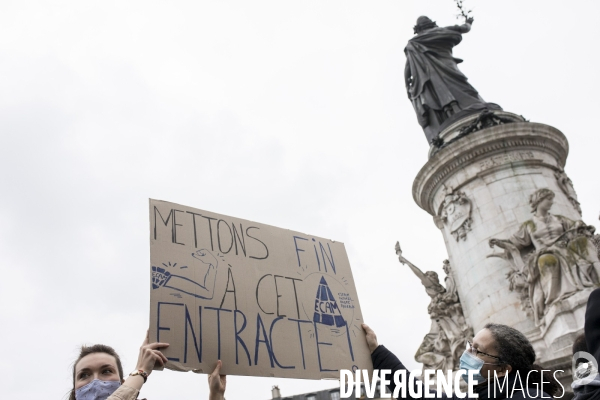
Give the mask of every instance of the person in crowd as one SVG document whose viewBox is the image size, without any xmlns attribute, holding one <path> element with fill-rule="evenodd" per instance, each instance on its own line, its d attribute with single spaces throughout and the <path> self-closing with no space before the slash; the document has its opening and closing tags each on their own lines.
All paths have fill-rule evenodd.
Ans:
<svg viewBox="0 0 600 400">
<path fill-rule="evenodd" d="M 586 360 L 589 368 L 582 377 L 578 377 L 579 368 L 574 371 L 574 378 L 581 378 L 575 379 L 572 386 L 574 390 L 575 396 L 573 400 L 600 400 L 600 375 L 598 372 L 598 364 L 600 361 L 600 288 L 596 288 L 590 295 L 588 300 L 585 318 L 584 332 L 585 336 L 585 345 L 586 349 L 583 349 L 583 345 L 576 340 L 573 348 L 574 354 L 576 351 L 585 351 L 593 356 L 594 360 Z M 595 366 L 592 361 L 596 362 Z M 576 350 L 576 345 L 579 346 Z"/>
<path fill-rule="evenodd" d="M 572 348 L 573 354 L 577 354 L 576 353 L 581 351 L 588 352 L 588 350 L 585 338 L 585 333 L 580 333 L 582 334 L 578 335 L 574 341 Z"/>
<path fill-rule="evenodd" d="M 573 389 L 575 396 L 579 393 L 583 391 L 585 384 L 584 382 L 580 381 L 579 377 L 587 376 L 591 372 L 591 367 L 594 367 L 589 365 L 589 361 L 585 358 L 578 357 L 578 358 L 575 362 L 576 369 L 573 372 L 573 382 L 571 385 Z M 585 337 L 585 333 L 579 334 L 574 341 L 572 348 L 574 358 L 576 354 L 582 352 L 588 352 L 588 350 Z"/>
<path fill-rule="evenodd" d="M 536 354 L 530 342 L 521 332 L 506 325 L 488 323 L 482 330 L 477 333 L 471 342 L 467 342 L 467 347 L 460 359 L 460 368 L 466 370 L 474 370 L 473 378 L 478 384 L 473 388 L 479 399 L 515 399 L 560 397 L 564 392 L 562 385 L 554 379 L 553 374 L 549 371 L 542 372 L 542 367 L 534 364 Z M 406 369 L 396 356 L 383 346 L 378 343 L 376 334 L 368 325 L 362 324 L 371 353 L 374 369 L 384 369 L 391 370 L 392 374 L 396 371 Z M 393 393 L 395 386 L 393 380 L 388 387 Z M 448 398 L 445 393 L 441 393 L 439 397 L 444 399 Z M 428 389 L 423 387 L 421 399 Z M 452 399 L 459 399 L 457 395 L 453 394 Z M 408 398 L 413 398 L 407 390 Z M 526 381 L 530 387 L 520 387 L 526 385 Z M 416 381 L 415 385 L 423 383 Z"/>
<path fill-rule="evenodd" d="M 160 350 L 169 346 L 169 343 L 149 343 L 149 338 L 147 334 L 145 339 L 140 349 L 136 369 L 125 378 L 120 358 L 112 347 L 100 344 L 82 347 L 80 354 L 73 366 L 73 387 L 70 393 L 69 400 L 137 400 L 141 388 L 148 378 L 155 366 L 162 367 L 167 363 L 167 359 Z M 208 380 L 210 389 L 209 400 L 224 400 L 224 394 L 226 386 L 226 375 L 219 375 L 222 363 L 219 359 L 213 372 L 208 376 Z"/>
</svg>

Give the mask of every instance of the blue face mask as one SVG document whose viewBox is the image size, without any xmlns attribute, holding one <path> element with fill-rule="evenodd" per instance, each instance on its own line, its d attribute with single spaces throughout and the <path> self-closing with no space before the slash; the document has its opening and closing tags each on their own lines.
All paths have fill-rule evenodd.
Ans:
<svg viewBox="0 0 600 400">
<path fill-rule="evenodd" d="M 487 380 L 481 374 L 481 369 L 484 364 L 483 360 L 473 355 L 467 351 L 465 351 L 460 358 L 460 370 L 466 370 L 467 372 L 463 373 L 462 377 L 464 381 L 468 383 L 468 371 L 473 370 L 471 371 L 476 371 L 473 375 L 473 379 L 477 385 L 485 382 Z"/>
<path fill-rule="evenodd" d="M 91 382 L 81 387 L 75 391 L 75 396 L 76 400 L 105 400 L 121 385 L 121 381 L 103 381 L 96 379 Z"/>
</svg>

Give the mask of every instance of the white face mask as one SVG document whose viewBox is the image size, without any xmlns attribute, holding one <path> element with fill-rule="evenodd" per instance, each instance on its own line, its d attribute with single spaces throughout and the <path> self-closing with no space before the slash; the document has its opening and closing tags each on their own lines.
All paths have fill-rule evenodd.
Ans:
<svg viewBox="0 0 600 400">
<path fill-rule="evenodd" d="M 121 381 L 103 381 L 96 379 L 91 382 L 81 387 L 75 391 L 75 396 L 76 400 L 105 400 L 121 385 Z"/>
</svg>

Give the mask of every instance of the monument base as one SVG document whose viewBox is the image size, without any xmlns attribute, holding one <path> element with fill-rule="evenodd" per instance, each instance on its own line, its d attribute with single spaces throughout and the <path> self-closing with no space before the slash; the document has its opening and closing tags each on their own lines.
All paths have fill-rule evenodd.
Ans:
<svg viewBox="0 0 600 400">
<path fill-rule="evenodd" d="M 571 348 L 574 338 L 583 331 L 585 307 L 591 288 L 588 283 L 585 289 L 565 290 L 561 300 L 545 303 L 531 297 L 529 284 L 524 274 L 537 268 L 537 259 L 532 260 L 543 248 L 536 248 L 532 242 L 529 249 L 520 247 L 512 252 L 490 248 L 490 239 L 502 237 L 506 241 L 518 232 L 525 232 L 523 227 L 532 223 L 535 211 L 530 204 L 530 196 L 544 188 L 555 195 L 549 215 L 556 220 L 574 222 L 581 219 L 581 213 L 572 184 L 564 171 L 569 146 L 566 138 L 560 131 L 548 125 L 526 122 L 523 117 L 503 111 L 469 116 L 454 123 L 441 132 L 438 140 L 432 144 L 428 161 L 418 174 L 413 185 L 413 197 L 418 205 L 434 217 L 434 221 L 443 234 L 458 291 L 466 319 L 476 332 L 489 322 L 509 325 L 526 334 L 535 348 L 539 362 L 545 367 L 561 369 L 565 372 L 557 376 L 570 388 L 571 364 Z M 531 309 L 537 305 L 535 316 Z M 538 288 L 538 295 L 544 290 Z"/>
</svg>

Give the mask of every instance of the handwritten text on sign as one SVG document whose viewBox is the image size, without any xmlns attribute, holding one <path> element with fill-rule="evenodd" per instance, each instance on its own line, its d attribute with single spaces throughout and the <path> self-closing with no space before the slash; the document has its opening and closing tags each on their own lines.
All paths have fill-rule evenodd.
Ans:
<svg viewBox="0 0 600 400">
<path fill-rule="evenodd" d="M 371 369 L 370 354 L 360 325 L 363 321 L 350 267 L 343 244 L 313 236 L 161 201 L 150 200 L 151 248 L 151 337 L 153 341 L 167 342 L 171 344 L 165 351 L 171 369 L 211 371 L 217 359 L 223 360 L 225 374 L 306 378 L 337 378 L 341 369 Z"/>
</svg>

